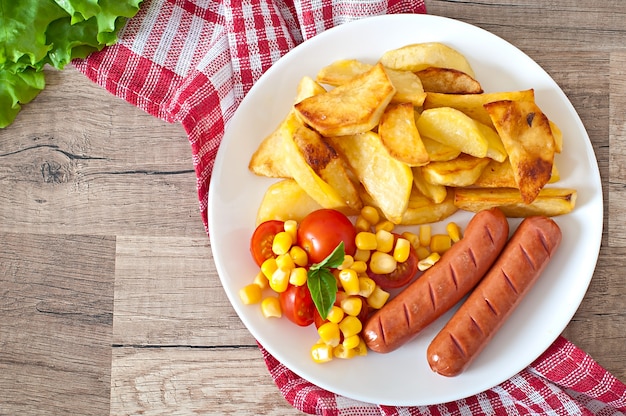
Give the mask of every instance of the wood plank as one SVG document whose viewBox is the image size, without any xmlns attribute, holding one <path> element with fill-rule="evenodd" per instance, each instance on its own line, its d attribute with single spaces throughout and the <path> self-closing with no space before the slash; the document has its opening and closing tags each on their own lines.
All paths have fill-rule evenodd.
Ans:
<svg viewBox="0 0 626 416">
<path fill-rule="evenodd" d="M 303 414 L 292 407 L 281 394 L 269 374 L 258 347 L 234 348 L 180 348 L 115 348 L 113 352 L 112 369 L 111 414 L 120 415 L 140 414 L 145 415 L 177 415 L 200 414 L 240 415 L 278 415 L 282 416 Z"/>
<path fill-rule="evenodd" d="M 608 229 L 608 244 L 612 247 L 626 247 L 626 224 L 624 220 L 626 216 L 626 168 L 623 162 L 626 158 L 626 115 L 624 111 L 626 107 L 626 52 L 619 51 L 611 54 L 610 70 L 611 80 L 609 103 L 611 119 L 609 137 L 610 142 L 609 163 L 610 167 L 608 179 L 609 188 Z"/>
<path fill-rule="evenodd" d="M 73 69 L 62 71 L 46 70 L 48 86 L 31 104 L 25 106 L 17 121 L 2 132 L 3 142 L 0 151 L 0 188 L 20 191 L 0 193 L 0 231 L 18 231 L 26 228 L 35 233 L 124 234 L 169 235 L 174 232 L 184 235 L 203 229 L 199 212 L 195 176 L 189 143 L 181 126 L 160 121 L 110 94 Z M 76 96 L 89 98 L 76 105 Z M 193 219 L 181 222 L 181 217 Z M 67 123 L 69 113 L 73 122 Z M 41 215 L 49 212 L 55 215 Z"/>
<path fill-rule="evenodd" d="M 256 341 L 242 324 L 228 300 L 219 280 L 207 238 L 122 236 L 117 238 L 115 301 L 114 330 L 113 343 L 121 345 L 180 345 L 209 346 L 256 345 Z"/>
<path fill-rule="evenodd" d="M 111 237 L 70 235 L 63 236 L 7 233 L 0 233 L 0 339 L 0 413 L 8 415 L 27 414 L 63 414 L 102 415 L 109 413 L 111 346 L 115 239 Z"/>
</svg>

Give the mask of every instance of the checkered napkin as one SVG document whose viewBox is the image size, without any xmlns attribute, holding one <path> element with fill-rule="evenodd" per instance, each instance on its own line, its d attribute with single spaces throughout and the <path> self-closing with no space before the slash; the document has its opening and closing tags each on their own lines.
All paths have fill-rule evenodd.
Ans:
<svg viewBox="0 0 626 416">
<path fill-rule="evenodd" d="M 333 26 L 371 15 L 398 13 L 422 13 L 426 12 L 423 0 L 241 0 L 145 0 L 137 16 L 130 20 L 120 34 L 118 44 L 73 63 L 77 69 L 115 95 L 168 122 L 181 122 L 190 141 L 196 175 L 201 217 L 208 232 L 207 217 L 208 187 L 216 153 L 228 121 L 250 87 L 281 56 L 296 45 Z M 259 345 L 271 376 L 288 402 L 303 412 L 324 415 L 413 415 L 544 414 L 621 415 L 626 413 L 626 386 L 601 367 L 586 354 L 564 338 L 560 338 L 530 366 L 504 383 L 475 396 L 449 403 L 423 407 L 400 408 L 359 402 L 328 392 L 295 375 Z"/>
</svg>

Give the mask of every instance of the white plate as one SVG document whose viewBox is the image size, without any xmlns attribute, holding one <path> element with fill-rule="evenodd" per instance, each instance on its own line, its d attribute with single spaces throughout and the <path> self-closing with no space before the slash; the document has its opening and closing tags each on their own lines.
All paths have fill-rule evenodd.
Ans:
<svg viewBox="0 0 626 416">
<path fill-rule="evenodd" d="M 246 96 L 229 124 L 215 163 L 209 194 L 209 226 L 215 263 L 224 288 L 233 306 L 252 335 L 275 357 L 298 375 L 323 388 L 356 400 L 387 405 L 421 405 L 441 403 L 466 397 L 490 388 L 508 379 L 527 366 L 546 350 L 568 324 L 583 298 L 595 268 L 602 233 L 603 211 L 600 177 L 593 149 L 585 129 L 572 105 L 559 87 L 543 69 L 517 48 L 496 36 L 474 26 L 450 19 L 428 15 L 387 15 L 369 18 L 333 28 L 296 47 L 269 69 Z M 284 319 L 265 320 L 257 307 L 241 305 L 237 291 L 250 281 L 258 270 L 249 253 L 249 240 L 254 228 L 256 212 L 266 188 L 274 181 L 252 175 L 247 168 L 250 157 L 262 139 L 275 128 L 289 110 L 298 81 L 305 75 L 314 77 L 319 69 L 337 59 L 354 58 L 372 63 L 385 51 L 411 43 L 438 41 L 449 45 L 467 56 L 486 92 L 535 88 L 537 102 L 546 114 L 562 128 L 564 137 L 564 151 L 556 157 L 562 180 L 558 186 L 576 188 L 579 192 L 577 206 L 571 214 L 555 218 L 564 233 L 562 245 L 539 281 L 499 332 L 468 370 L 453 379 L 434 374 L 428 366 L 425 352 L 429 342 L 450 316 L 451 312 L 434 323 L 411 342 L 395 352 L 384 355 L 373 353 L 351 360 L 336 360 L 322 365 L 313 363 L 309 356 L 310 346 L 318 339 L 313 327 L 299 328 Z M 450 219 L 465 226 L 471 215 L 460 211 Z M 512 230 L 519 221 L 511 221 Z"/>
</svg>

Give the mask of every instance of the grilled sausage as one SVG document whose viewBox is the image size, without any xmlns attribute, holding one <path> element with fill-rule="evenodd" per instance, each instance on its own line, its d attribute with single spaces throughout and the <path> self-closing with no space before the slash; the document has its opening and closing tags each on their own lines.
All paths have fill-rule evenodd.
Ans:
<svg viewBox="0 0 626 416">
<path fill-rule="evenodd" d="M 432 341 L 427 350 L 427 359 L 432 370 L 442 375 L 451 377 L 459 374 L 465 369 L 487 344 L 536 281 L 548 263 L 561 241 L 561 230 L 553 220 L 546 217 L 530 217 L 523 220 L 498 259 L 484 278 L 450 320 Z"/>
<path fill-rule="evenodd" d="M 423 329 L 450 309 L 475 287 L 496 259 L 508 240 L 509 226 L 505 216 L 498 208 L 482 211 L 474 215 L 468 224 L 464 233 L 464 237 L 444 253 L 440 260 L 373 315 L 365 324 L 362 334 L 367 345 L 371 350 L 381 353 L 391 352 L 407 342 Z"/>
</svg>

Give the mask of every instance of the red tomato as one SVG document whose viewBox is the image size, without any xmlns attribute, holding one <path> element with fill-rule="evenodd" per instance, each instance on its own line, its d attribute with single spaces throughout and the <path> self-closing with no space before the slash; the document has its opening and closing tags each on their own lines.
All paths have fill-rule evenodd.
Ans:
<svg viewBox="0 0 626 416">
<path fill-rule="evenodd" d="M 322 261 L 333 252 L 340 242 L 344 242 L 345 253 L 349 255 L 354 255 L 356 248 L 355 240 L 356 234 L 356 230 L 353 224 L 345 215 L 338 211 L 331 209 L 321 209 L 308 214 L 302 221 L 299 226 L 297 234 L 297 244 L 301 247 L 308 253 L 309 263 L 318 263 Z"/>
<path fill-rule="evenodd" d="M 291 321 L 300 326 L 308 326 L 314 322 L 314 316 L 316 309 L 309 290 L 306 285 L 300 286 L 295 286 L 290 284 L 286 291 L 279 294 L 279 298 L 283 314 Z"/>
<path fill-rule="evenodd" d="M 392 273 L 384 274 L 379 274 L 373 273 L 368 266 L 367 275 L 374 280 L 381 288 L 386 290 L 403 287 L 409 283 L 418 271 L 418 259 L 414 249 L 411 246 L 408 259 L 402 263 L 398 263 L 397 268 Z M 393 234 L 396 240 L 400 236 Z"/>
<path fill-rule="evenodd" d="M 250 246 L 250 250 L 253 257 L 258 266 L 261 266 L 265 260 L 275 256 L 272 250 L 273 239 L 276 234 L 284 230 L 284 222 L 276 220 L 269 220 L 258 225 L 251 238 Z"/>
</svg>

